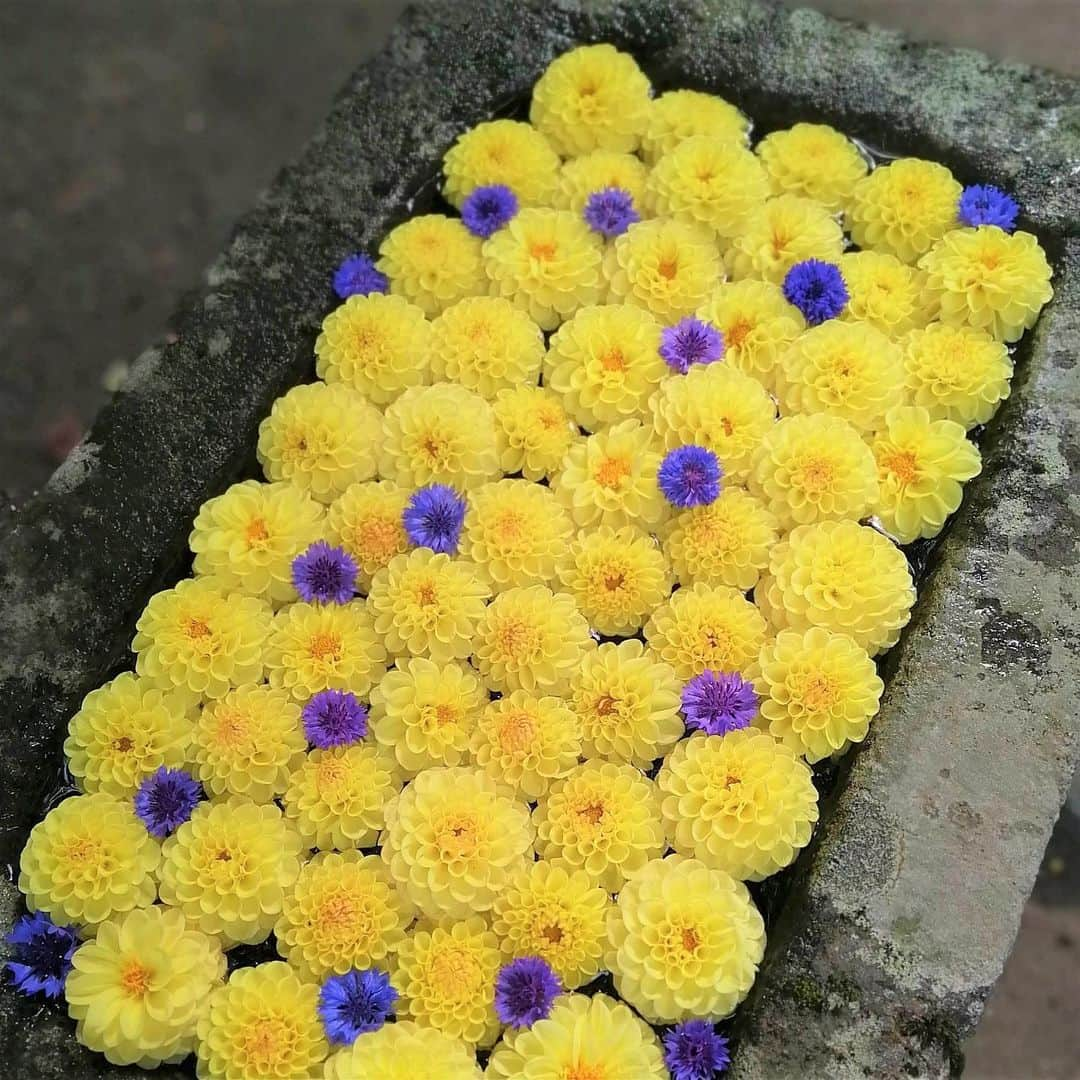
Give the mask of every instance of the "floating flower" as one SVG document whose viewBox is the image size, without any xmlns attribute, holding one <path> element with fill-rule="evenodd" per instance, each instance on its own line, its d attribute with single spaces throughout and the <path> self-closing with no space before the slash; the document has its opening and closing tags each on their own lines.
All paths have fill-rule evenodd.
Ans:
<svg viewBox="0 0 1080 1080">
<path fill-rule="evenodd" d="M 751 684 L 736 673 L 721 673 L 705 670 L 684 685 L 681 700 L 687 728 L 703 731 L 709 735 L 722 735 L 746 727 L 753 721 L 758 709 L 758 698 Z"/>
<path fill-rule="evenodd" d="M 150 834 L 159 838 L 165 838 L 188 819 L 204 793 L 201 786 L 185 769 L 170 769 L 163 766 L 144 780 L 134 798 L 134 806 L 137 816 L 142 820 Z"/>
<path fill-rule="evenodd" d="M 534 86 L 529 120 L 547 136 L 558 153 L 570 157 L 601 149 L 630 153 L 638 147 L 650 107 L 650 83 L 632 57 L 605 43 L 574 48 L 554 59 Z"/>
<path fill-rule="evenodd" d="M 354 295 L 364 296 L 374 293 L 379 294 L 388 292 L 389 282 L 385 275 L 376 269 L 373 260 L 365 254 L 360 253 L 347 257 L 337 268 L 333 277 L 333 288 L 338 297 L 343 300 Z"/>
<path fill-rule="evenodd" d="M 843 250 L 844 240 L 841 228 L 833 216 L 819 203 L 793 195 L 780 195 L 770 199 L 750 212 L 727 254 L 727 264 L 733 278 L 760 277 L 779 284 L 785 282 L 792 269 L 802 263 L 836 262 Z M 791 292 L 785 289 L 786 298 L 807 314 L 807 308 L 796 302 Z"/>
<path fill-rule="evenodd" d="M 519 472 L 528 480 L 538 481 L 555 473 L 579 432 L 567 414 L 559 396 L 546 387 L 534 386 L 521 386 L 499 392 L 494 403 L 499 461 L 502 472 L 508 475 Z"/>
<path fill-rule="evenodd" d="M 345 604 L 354 597 L 359 567 L 349 554 L 341 548 L 333 547 L 324 541 L 317 541 L 301 554 L 296 556 L 292 563 L 292 577 L 294 586 L 302 601 Z"/>
<path fill-rule="evenodd" d="M 643 212 L 646 206 L 645 194 L 648 169 L 635 154 L 598 149 L 586 155 L 572 158 L 563 163 L 560 171 L 559 182 L 553 205 L 582 215 L 591 199 L 608 189 L 617 189 L 629 197 L 635 216 Z"/>
<path fill-rule="evenodd" d="M 47 999 L 56 999 L 63 996 L 66 979 L 72 967 L 72 956 L 81 943 L 77 927 L 57 924 L 46 914 L 39 911 L 19 918 L 3 939 L 10 951 L 4 966 L 11 976 L 13 987 L 21 994 L 28 997 L 41 994 Z"/>
<path fill-rule="evenodd" d="M 974 185 L 964 188 L 959 200 L 957 216 L 961 225 L 972 227 L 987 225 L 996 226 L 1007 232 L 1013 232 L 1020 209 L 1016 201 L 1003 191 L 992 185 Z"/>
<path fill-rule="evenodd" d="M 188 926 L 181 911 L 155 906 L 136 910 L 101 924 L 94 939 L 81 946 L 74 956 L 65 991 L 70 1015 L 77 1021 L 76 1038 L 83 1045 L 102 1054 L 114 1065 L 152 1069 L 164 1063 L 177 1063 L 190 1054 L 196 1043 L 196 1028 L 208 995 L 222 984 L 227 964 L 218 941 Z"/>
<path fill-rule="evenodd" d="M 658 796 L 653 782 L 632 766 L 594 760 L 578 765 L 567 777 L 555 783 L 546 799 L 540 802 L 534 814 L 537 836 L 537 851 L 541 858 L 570 873 L 583 869 L 594 883 L 614 893 L 651 859 L 659 856 L 664 848 L 663 828 L 659 814 Z"/>
<path fill-rule="evenodd" d="M 402 519 L 409 497 L 409 492 L 388 481 L 378 481 L 351 485 L 328 508 L 325 529 L 330 540 L 344 549 L 357 562 L 359 588 L 364 594 L 368 591 L 374 574 L 388 564 L 393 557 L 408 551 L 409 543 Z"/>
<path fill-rule="evenodd" d="M 697 446 L 683 446 L 670 451 L 664 458 L 657 473 L 657 485 L 673 507 L 684 508 L 707 505 L 715 501 L 720 492 L 720 485 L 723 472 L 715 455 L 711 450 Z"/>
<path fill-rule="evenodd" d="M 914 328 L 925 326 L 933 315 L 933 305 L 928 302 L 925 294 L 923 274 L 889 254 L 867 251 L 842 254 L 838 264 L 849 294 L 847 306 L 840 317 L 848 321 L 867 321 L 894 339 Z"/>
<path fill-rule="evenodd" d="M 659 354 L 671 370 L 679 374 L 687 374 L 692 364 L 708 364 L 723 358 L 725 346 L 722 333 L 710 324 L 694 317 L 686 317 L 673 326 L 665 327 L 662 332 Z"/>
<path fill-rule="evenodd" d="M 618 993 L 651 1023 L 672 1023 L 703 1015 L 728 1016 L 749 991 L 765 949 L 764 923 L 745 886 L 727 874 L 698 860 L 672 856 L 648 864 L 619 894 L 616 910 L 609 915 L 609 963 Z M 722 746 L 731 737 L 710 741 Z"/>
<path fill-rule="evenodd" d="M 93 927 L 114 915 L 152 904 L 157 893 L 154 876 L 160 857 L 160 848 L 136 815 L 130 801 L 101 792 L 65 799 L 52 809 L 32 830 L 21 855 L 18 885 L 31 912 L 41 911 L 56 921 L 72 922 L 93 932 Z"/>
<path fill-rule="evenodd" d="M 851 140 L 830 126 L 821 124 L 797 123 L 792 128 L 769 133 L 757 144 L 756 151 L 767 172 L 774 194 L 788 193 L 816 200 L 832 213 L 842 211 L 849 201 L 855 186 L 868 172 L 868 162 Z"/>
<path fill-rule="evenodd" d="M 663 1041 L 665 1062 L 673 1080 L 713 1080 L 715 1074 L 726 1069 L 730 1061 L 727 1038 L 717 1034 L 711 1021 L 700 1019 L 691 1019 L 683 1022 L 664 1034 Z"/>
<path fill-rule="evenodd" d="M 845 223 L 857 247 L 893 254 L 904 262 L 913 263 L 949 230 L 955 227 L 958 201 L 963 189 L 945 166 L 916 158 L 901 158 L 872 171 L 855 185 L 847 209 Z"/>
<path fill-rule="evenodd" d="M 645 130 L 642 139 L 642 153 L 646 162 L 651 165 L 686 139 L 695 136 L 703 135 L 745 146 L 748 139 L 750 124 L 746 116 L 733 105 L 717 96 L 697 91 L 684 89 L 668 91 L 660 95 L 650 103 Z"/>
<path fill-rule="evenodd" d="M 495 1008 L 499 1019 L 502 1023 L 515 1028 L 527 1028 L 539 1020 L 547 1017 L 557 996 L 562 992 L 561 983 L 545 960 L 533 956 L 523 956 L 509 962 L 501 967 L 496 980 L 495 993 Z"/>
<path fill-rule="evenodd" d="M 963 495 L 962 485 L 981 471 L 981 456 L 976 446 L 967 440 L 963 426 L 950 420 L 932 420 L 929 411 L 918 406 L 901 406 L 886 414 L 884 429 L 877 434 L 873 443 L 873 454 L 877 463 L 880 493 L 873 509 L 885 529 L 901 543 L 909 543 L 920 537 L 935 537 L 944 526 L 946 520 L 960 505 Z"/>
<path fill-rule="evenodd" d="M 760 674 L 755 686 L 761 698 L 759 726 L 811 763 L 844 751 L 852 744 L 864 740 L 884 687 L 868 654 L 848 637 L 815 627 L 805 631 L 781 631 L 774 641 L 764 646 L 760 658 Z"/>
<path fill-rule="evenodd" d="M 360 1034 L 377 1031 L 391 1018 L 398 995 L 385 972 L 375 969 L 353 970 L 345 974 L 329 976 L 320 990 L 318 1010 L 328 1037 L 333 1044 L 353 1044 Z"/>
<path fill-rule="evenodd" d="M 1043 307 L 1053 296 L 1052 271 L 1037 238 L 1026 232 L 1009 234 L 993 225 L 973 229 L 955 229 L 941 238 L 919 262 L 919 266 L 926 274 L 927 295 L 939 306 L 941 322 L 957 325 L 966 325 L 985 330 L 1000 340 L 1010 343 L 1018 340 L 1026 330 L 1032 327 Z"/>
<path fill-rule="evenodd" d="M 428 368 L 431 351 L 431 327 L 420 307 L 398 296 L 380 295 L 351 298 L 326 317 L 315 345 L 317 375 L 329 383 L 341 383 L 363 394 L 377 405 L 384 405 L 394 400 L 403 390 L 429 381 Z"/>
<path fill-rule="evenodd" d="M 289 481 L 321 503 L 330 503 L 351 484 L 374 477 L 382 434 L 382 415 L 360 393 L 344 383 L 316 383 L 296 386 L 274 402 L 270 415 L 260 423 L 257 450 L 259 461 L 269 481 Z"/>
<path fill-rule="evenodd" d="M 403 522 L 410 542 L 417 546 L 429 548 L 435 553 L 456 554 L 467 505 L 466 501 L 455 489 L 443 484 L 432 484 L 414 491 L 403 514 Z"/>
<path fill-rule="evenodd" d="M 499 184 L 476 187 L 465 199 L 460 207 L 463 221 L 472 234 L 485 240 L 509 222 L 519 210 L 519 203 L 513 191 L 507 186 Z"/>
<path fill-rule="evenodd" d="M 617 187 L 607 187 L 590 195 L 586 202 L 583 212 L 584 219 L 591 229 L 608 239 L 622 235 L 630 225 L 641 220 L 641 216 L 635 208 L 633 198 L 629 192 Z"/>
<path fill-rule="evenodd" d="M 840 270 L 835 264 L 812 258 L 792 265 L 783 278 L 783 292 L 786 299 L 801 312 L 809 326 L 815 326 L 840 315 L 849 299 L 848 290 Z"/>
<path fill-rule="evenodd" d="M 304 707 L 302 715 L 304 730 L 308 742 L 317 748 L 324 749 L 359 742 L 367 734 L 368 711 L 351 692 L 333 689 L 328 689 L 316 694 Z"/>
<path fill-rule="evenodd" d="M 427 769 L 385 806 L 386 831 L 383 835 L 381 855 L 398 885 L 427 917 L 463 919 L 490 909 L 514 873 L 532 861 L 533 829 L 527 805 L 513 797 L 480 769 L 460 767 Z"/>
<path fill-rule="evenodd" d="M 325 1080 L 356 1080 L 359 1076 L 367 1080 L 413 1080 L 431 1071 L 432 1063 L 437 1062 L 440 1080 L 483 1080 L 472 1049 L 459 1039 L 449 1037 L 433 1028 L 421 1026 L 408 1019 L 383 1026 L 377 1031 L 358 1039 L 349 1047 L 331 1055 L 325 1066 Z"/>
</svg>

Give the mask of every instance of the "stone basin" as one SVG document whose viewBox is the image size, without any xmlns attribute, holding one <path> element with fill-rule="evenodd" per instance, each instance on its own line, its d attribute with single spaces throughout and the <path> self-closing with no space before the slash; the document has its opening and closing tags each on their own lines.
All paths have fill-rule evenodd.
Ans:
<svg viewBox="0 0 1080 1080">
<path fill-rule="evenodd" d="M 803 120 L 822 120 L 884 152 L 940 159 L 964 182 L 991 182 L 1014 192 L 1054 264 L 1056 297 L 1022 345 L 1012 395 L 983 436 L 984 472 L 972 485 L 949 533 L 930 551 L 915 617 L 886 662 L 888 689 L 871 735 L 835 776 L 815 841 L 762 898 L 771 918 L 769 950 L 754 992 L 735 1017 L 733 1078 L 946 1077 L 962 1070 L 961 1046 L 1001 970 L 1076 761 L 1080 723 L 1072 700 L 1080 658 L 1076 586 L 1071 579 L 1078 541 L 1078 388 L 1074 373 L 1080 336 L 1080 83 L 968 51 L 912 44 L 900 36 L 754 0 L 453 1 L 411 8 L 382 53 L 358 69 L 302 158 L 285 169 L 173 320 L 173 342 L 142 354 L 124 386 L 43 491 L 13 516 L 0 541 L 0 864 L 0 925 L 6 930 L 21 909 L 13 872 L 28 832 L 60 785 L 62 733 L 85 693 L 128 665 L 133 623 L 149 596 L 187 571 L 186 539 L 198 505 L 253 469 L 254 434 L 275 396 L 313 374 L 313 341 L 332 304 L 331 269 L 350 251 L 367 248 L 432 195 L 440 157 L 457 133 L 520 100 L 552 57 L 580 42 L 607 40 L 633 53 L 658 86 L 683 85 L 721 93 L 767 129 Z M 5 987 L 0 994 L 0 1051 L 10 1076 L 49 1079 L 148 1075 L 110 1066 L 78 1045 L 63 1010 L 25 1002 Z M 163 1068 L 158 1077 L 190 1076 L 187 1068 Z"/>
</svg>

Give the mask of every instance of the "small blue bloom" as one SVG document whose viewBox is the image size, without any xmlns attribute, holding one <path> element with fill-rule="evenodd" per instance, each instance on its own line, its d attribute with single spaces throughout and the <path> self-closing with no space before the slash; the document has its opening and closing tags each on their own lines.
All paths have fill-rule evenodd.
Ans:
<svg viewBox="0 0 1080 1080">
<path fill-rule="evenodd" d="M 628 191 L 615 187 L 609 187 L 593 193 L 588 197 L 583 213 L 584 219 L 591 229 L 608 238 L 619 236 L 632 224 L 640 221 L 640 215 L 635 209 L 632 196 Z"/>
<path fill-rule="evenodd" d="M 191 817 L 193 811 L 203 795 L 203 789 L 188 771 L 161 766 L 143 781 L 134 797 L 134 810 L 151 834 L 160 838 L 168 836 Z"/>
<path fill-rule="evenodd" d="M 72 957 L 81 942 L 76 926 L 56 925 L 43 911 L 20 917 L 5 939 L 13 954 L 5 965 L 13 980 L 13 984 L 17 991 L 28 997 L 40 993 L 53 1000 L 62 996 L 67 975 L 72 967 Z"/>
<path fill-rule="evenodd" d="M 389 288 L 388 278 L 376 268 L 371 258 L 363 254 L 356 254 L 345 259 L 337 269 L 333 278 L 333 289 L 342 300 L 354 295 L 364 296 L 374 293 L 387 293 Z"/>
<path fill-rule="evenodd" d="M 849 294 L 839 268 L 833 264 L 814 259 L 810 259 L 795 264 L 788 272 L 783 283 L 783 293 L 788 302 L 800 310 L 809 325 L 816 326 L 839 315 L 849 300 Z"/>
<path fill-rule="evenodd" d="M 663 328 L 659 353 L 669 367 L 679 374 L 686 374 L 693 364 L 707 364 L 720 360 L 724 353 L 724 342 L 722 333 L 708 322 L 692 317 L 686 317 L 674 326 Z"/>
<path fill-rule="evenodd" d="M 481 238 L 486 239 L 509 222 L 519 211 L 519 202 L 513 191 L 505 185 L 495 184 L 475 188 L 464 201 L 461 208 L 462 220 L 471 233 Z"/>
<path fill-rule="evenodd" d="M 333 975 L 326 979 L 320 991 L 318 1011 L 328 1037 L 333 1044 L 352 1044 L 359 1035 L 377 1030 L 384 1025 L 392 1013 L 398 994 L 391 984 L 388 975 L 379 969 L 353 970 L 343 975 Z"/>
<path fill-rule="evenodd" d="M 328 689 L 315 694 L 307 703 L 302 712 L 302 721 L 307 741 L 319 749 L 348 745 L 364 739 L 368 729 L 368 711 L 352 692 L 335 689 Z"/>
<path fill-rule="evenodd" d="M 562 984 L 546 961 L 537 957 L 519 957 L 502 966 L 496 978 L 495 989 L 495 1009 L 500 1021 L 509 1026 L 517 1028 L 526 1028 L 549 1015 L 554 1000 L 562 991 Z"/>
<path fill-rule="evenodd" d="M 467 505 L 466 500 L 451 487 L 440 484 L 432 484 L 418 489 L 413 493 L 403 514 L 403 525 L 410 540 L 414 545 L 427 547 L 438 553 L 452 554 L 456 553 Z"/>
<path fill-rule="evenodd" d="M 726 673 L 707 670 L 692 678 L 684 687 L 682 693 L 682 707 L 688 728 L 701 730 L 710 735 L 720 735 L 749 726 L 758 708 L 759 700 L 751 684 L 736 673 Z"/>
<path fill-rule="evenodd" d="M 694 1019 L 681 1023 L 663 1035 L 664 1059 L 673 1080 L 712 1080 L 717 1073 L 726 1069 L 730 1061 L 727 1039 L 716 1033 L 709 1020 Z"/>
<path fill-rule="evenodd" d="M 1020 208 L 1018 203 L 1005 192 L 993 185 L 974 185 L 965 188 L 960 197 L 958 207 L 958 218 L 962 224 L 969 226 L 994 225 L 1008 232 L 1014 231 Z"/>
<path fill-rule="evenodd" d="M 700 446 L 686 445 L 669 452 L 664 458 L 658 470 L 657 481 L 661 491 L 674 506 L 682 508 L 711 504 L 718 497 L 723 471 L 716 456 L 712 451 Z"/>
<path fill-rule="evenodd" d="M 317 541 L 292 561 L 292 582 L 302 600 L 306 602 L 347 603 L 355 596 L 358 573 L 358 565 L 343 548 L 333 547 L 324 541 Z"/>
</svg>

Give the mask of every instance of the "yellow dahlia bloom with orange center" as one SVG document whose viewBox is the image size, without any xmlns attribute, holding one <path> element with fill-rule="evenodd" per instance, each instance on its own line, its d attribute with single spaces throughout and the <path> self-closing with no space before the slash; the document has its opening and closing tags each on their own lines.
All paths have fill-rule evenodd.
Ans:
<svg viewBox="0 0 1080 1080">
<path fill-rule="evenodd" d="M 706 670 L 744 674 L 756 660 L 766 634 L 765 619 L 754 605 L 735 589 L 724 586 L 711 586 L 697 583 L 674 592 L 669 601 L 655 610 L 645 626 L 645 638 L 650 649 L 673 668 L 680 680 L 687 681 Z"/>
<path fill-rule="evenodd" d="M 769 199 L 748 213 L 737 235 L 733 239 L 725 261 L 734 279 L 760 278 L 780 285 L 793 265 L 810 258 L 836 263 L 843 251 L 844 240 L 841 228 L 835 219 L 820 203 L 793 194 L 784 194 Z"/>
<path fill-rule="evenodd" d="M 375 629 L 392 658 L 425 655 L 440 663 L 455 659 L 466 659 L 472 654 L 475 636 L 491 592 L 476 567 L 469 562 L 419 547 L 404 555 L 397 556 L 374 576 L 368 602 L 375 621 Z"/>
<path fill-rule="evenodd" d="M 658 159 L 692 136 L 707 136 L 745 146 L 748 139 L 750 124 L 746 116 L 736 107 L 718 96 L 692 90 L 669 90 L 650 102 L 645 130 L 642 139 L 642 155 L 648 164 L 655 164 Z"/>
<path fill-rule="evenodd" d="M 406 940 L 406 930 L 415 915 L 411 907 L 397 891 L 381 858 L 353 850 L 342 853 L 322 851 L 303 866 L 293 887 L 287 894 L 274 931 L 278 950 L 305 982 L 322 982 L 331 974 L 343 975 L 355 968 L 387 967 L 389 959 Z"/>
<path fill-rule="evenodd" d="M 560 396 L 542 386 L 520 386 L 499 392 L 494 402 L 496 433 L 500 469 L 505 474 L 522 473 L 526 480 L 537 481 L 555 474 L 571 445 L 579 436 L 578 428 L 568 416 Z"/>
<path fill-rule="evenodd" d="M 793 749 L 754 727 L 734 730 L 719 738 L 699 733 L 677 745 L 658 773 L 657 786 L 662 795 L 662 812 L 674 849 L 741 880 L 759 881 L 790 864 L 808 842 L 818 817 L 817 795 L 810 770 Z"/>
<path fill-rule="evenodd" d="M 877 167 L 855 185 L 846 212 L 845 225 L 857 247 L 893 254 L 906 263 L 913 263 L 949 230 L 955 228 L 958 202 L 963 190 L 947 168 L 937 163 L 915 158 L 902 158 L 887 165 Z"/>
<path fill-rule="evenodd" d="M 298 701 L 305 702 L 317 693 L 328 688 L 350 690 L 362 696 L 382 674 L 387 660 L 381 633 L 363 601 L 355 600 L 346 604 L 295 603 L 285 608 L 274 617 L 273 628 L 264 653 L 270 686 L 287 690 Z"/>
<path fill-rule="evenodd" d="M 561 396 L 572 417 L 589 431 L 632 417 L 646 416 L 649 397 L 668 370 L 659 353 L 662 325 L 647 311 L 630 303 L 582 308 L 554 334 L 544 361 L 544 383 Z"/>
<path fill-rule="evenodd" d="M 586 652 L 593 646 L 588 623 L 569 594 L 553 592 L 544 585 L 507 589 L 495 597 L 478 623 L 474 643 L 474 660 L 483 680 L 489 689 L 504 693 L 522 689 L 530 693 L 562 694 Z"/>
<path fill-rule="evenodd" d="M 592 760 L 577 766 L 567 777 L 555 783 L 533 813 L 537 832 L 537 851 L 541 858 L 570 873 L 583 870 L 594 883 L 613 893 L 651 858 L 659 857 L 664 847 L 664 831 L 659 812 L 659 797 L 653 782 L 631 765 Z"/>
<path fill-rule="evenodd" d="M 380 244 L 377 268 L 389 278 L 391 294 L 399 295 L 419 307 L 428 318 L 433 318 L 452 304 L 466 297 L 487 294 L 488 286 L 481 254 L 481 243 L 460 220 L 439 214 L 427 214 L 410 218 L 390 231 Z"/>
<path fill-rule="evenodd" d="M 96 925 L 113 916 L 153 904 L 156 896 L 155 873 L 159 864 L 161 849 L 135 814 L 131 800 L 100 792 L 66 799 L 53 808 L 32 830 L 21 855 L 18 885 L 30 911 L 44 911 L 57 923 L 77 923 L 91 936 Z"/>
<path fill-rule="evenodd" d="M 272 622 L 271 609 L 258 598 L 227 593 L 212 578 L 184 579 L 173 588 L 154 594 L 139 617 L 131 648 L 136 654 L 136 672 L 155 684 L 170 690 L 175 688 L 214 699 L 223 697 L 231 687 L 259 682 L 264 668 L 263 650 Z"/>
<path fill-rule="evenodd" d="M 986 331 L 1004 342 L 1015 342 L 1034 324 L 1044 306 L 1053 297 L 1052 270 L 1036 237 L 1023 231 L 1009 234 L 995 226 L 956 229 L 945 234 L 918 263 L 925 273 L 927 295 L 940 308 L 940 321 L 955 325 L 966 325 Z"/>
<path fill-rule="evenodd" d="M 663 553 L 651 537 L 636 529 L 627 526 L 617 530 L 603 525 L 593 531 L 581 531 L 557 565 L 557 571 L 564 587 L 570 594 L 593 628 L 599 633 L 614 636 L 630 636 L 640 629 L 652 610 L 668 596 L 671 590 L 670 570 Z"/>
<path fill-rule="evenodd" d="M 978 448 L 966 438 L 964 427 L 950 420 L 932 420 L 927 409 L 916 406 L 904 406 L 892 410 L 886 415 L 884 428 L 873 440 L 873 454 L 877 463 L 880 493 L 873 509 L 885 529 L 901 543 L 908 543 L 920 537 L 934 537 L 941 531 L 947 518 L 959 507 L 963 496 L 963 484 L 981 472 L 981 458 Z"/>
<path fill-rule="evenodd" d="M 182 910 L 189 924 L 207 934 L 220 936 L 226 949 L 237 944 L 258 944 L 267 939 L 282 908 L 284 896 L 299 874 L 302 842 L 297 832 L 285 820 L 280 809 L 272 803 L 260 805 L 237 795 L 225 800 L 199 803 L 189 819 L 161 846 L 160 896 L 163 903 Z"/>
<path fill-rule="evenodd" d="M 429 362 L 432 352 L 432 329 L 421 308 L 400 296 L 373 293 L 351 296 L 325 318 L 315 345 L 317 375 L 328 383 L 342 383 L 361 393 L 378 406 L 392 401 L 406 388 L 427 383 L 429 379 Z"/>
<path fill-rule="evenodd" d="M 694 859 L 673 855 L 650 863 L 627 883 L 608 919 L 609 935 L 608 963 L 618 993 L 651 1023 L 672 1023 L 704 1016 L 712 1018 L 729 1015 L 750 990 L 765 949 L 765 925 L 745 886 L 721 870 Z"/>
<path fill-rule="evenodd" d="M 858 429 L 845 420 L 825 413 L 784 417 L 767 434 L 756 454 L 748 483 L 751 490 L 770 505 L 785 529 L 819 520 L 848 518 L 855 520 L 867 516 L 878 495 L 877 473 L 873 454 Z"/>
<path fill-rule="evenodd" d="M 415 657 L 400 661 L 397 668 L 387 672 L 371 694 L 371 731 L 378 743 L 392 752 L 405 775 L 411 777 L 426 768 L 437 765 L 455 766 L 463 762 L 487 696 L 474 669 L 457 662 L 438 663 L 426 658 Z"/>
<path fill-rule="evenodd" d="M 111 1064 L 152 1069 L 164 1063 L 178 1063 L 194 1050 L 197 1024 L 210 992 L 222 984 L 227 964 L 218 941 L 188 926 L 181 911 L 156 906 L 135 910 L 99 925 L 96 938 L 84 943 L 74 954 L 64 989 L 70 1015 L 77 1021 L 76 1039 L 85 1046 L 104 1055 Z"/>
<path fill-rule="evenodd" d="M 398 1022 L 386 1024 L 374 1032 L 366 1033 L 350 1045 L 331 1055 L 325 1066 L 324 1080 L 357 1080 L 360 1076 L 367 1080 L 414 1080 L 430 1072 L 433 1063 L 438 1062 L 439 1080 L 483 1080 L 474 1052 L 460 1039 L 452 1038 L 433 1028 L 419 1025 L 409 1019 Z"/>
<path fill-rule="evenodd" d="M 529 119 L 549 139 L 557 152 L 566 158 L 600 149 L 630 153 L 638 148 L 650 105 L 650 83 L 632 57 L 605 43 L 580 47 L 567 51 L 551 62 L 533 88 Z"/>
<path fill-rule="evenodd" d="M 375 481 L 351 485 L 327 508 L 326 529 L 329 542 L 345 549 L 358 565 L 360 590 L 365 593 L 369 591 L 373 575 L 388 564 L 392 558 L 407 551 L 410 545 L 401 518 L 409 500 L 409 492 L 388 481 Z"/>
<path fill-rule="evenodd" d="M 647 216 L 646 182 L 648 169 L 635 154 L 605 150 L 597 150 L 588 154 L 568 160 L 561 167 L 558 186 L 553 199 L 554 206 L 581 214 L 591 195 L 609 188 L 617 188 L 631 195 L 636 211 L 643 217 Z"/>
<path fill-rule="evenodd" d="M 845 751 L 852 743 L 862 742 L 877 711 L 884 686 L 869 655 L 846 635 L 834 634 L 817 626 L 805 631 L 781 631 L 774 641 L 764 646 L 759 659 L 760 674 L 754 685 L 761 701 L 757 725 L 811 763 Z"/>
<path fill-rule="evenodd" d="M 925 292 L 925 274 L 888 253 L 868 251 L 844 253 L 837 262 L 850 297 L 839 318 L 849 322 L 865 321 L 871 324 L 894 340 L 913 329 L 925 326 L 936 312 L 936 304 L 930 301 Z"/>
<path fill-rule="evenodd" d="M 822 124 L 798 123 L 789 129 L 772 132 L 764 137 L 756 147 L 756 152 L 767 172 L 773 192 L 777 194 L 788 193 L 816 200 L 832 213 L 842 211 L 850 199 L 856 184 L 868 173 L 868 163 L 853 142 L 834 128 Z"/>
</svg>

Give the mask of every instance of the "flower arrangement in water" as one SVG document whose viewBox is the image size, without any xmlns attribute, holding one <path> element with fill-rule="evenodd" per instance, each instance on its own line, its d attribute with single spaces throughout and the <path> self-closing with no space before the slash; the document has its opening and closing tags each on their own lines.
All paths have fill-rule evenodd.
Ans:
<svg viewBox="0 0 1080 1080">
<path fill-rule="evenodd" d="M 512 1078 L 708 1080 L 728 1065 L 728 1040 L 715 1028 L 749 992 L 765 948 L 765 925 L 747 885 L 783 870 L 809 841 L 819 812 L 812 766 L 865 739 L 883 689 L 873 658 L 897 642 L 916 594 L 901 544 L 938 535 L 981 463 L 970 434 L 1009 394 L 1010 350 L 1051 296 L 1049 263 L 1034 236 L 1016 231 L 1017 203 L 992 186 L 962 187 L 942 165 L 910 158 L 877 165 L 832 127 L 801 123 L 751 144 L 749 120 L 727 101 L 692 90 L 654 95 L 634 59 L 600 44 L 559 56 L 535 85 L 529 121 L 496 119 L 462 134 L 444 156 L 444 197 L 459 214 L 423 213 L 390 231 L 375 257 L 351 255 L 332 276 L 341 305 L 327 316 L 315 346 L 319 381 L 286 392 L 260 427 L 257 452 L 267 480 L 240 482 L 202 506 L 190 537 L 195 576 L 153 597 L 137 623 L 135 668 L 87 695 L 63 746 L 79 793 L 57 804 L 29 835 L 18 876 L 29 910 L 10 935 L 9 973 L 20 992 L 66 999 L 80 1041 L 115 1063 L 150 1067 L 194 1054 L 202 1078 L 416 1078 Z M 262 962 L 226 969 L 230 949 L 265 943 Z"/>
</svg>

